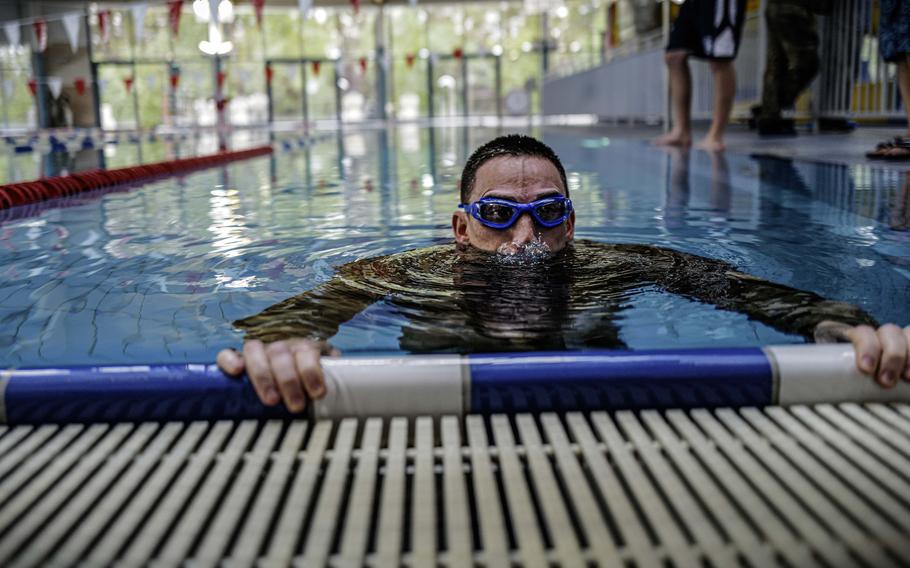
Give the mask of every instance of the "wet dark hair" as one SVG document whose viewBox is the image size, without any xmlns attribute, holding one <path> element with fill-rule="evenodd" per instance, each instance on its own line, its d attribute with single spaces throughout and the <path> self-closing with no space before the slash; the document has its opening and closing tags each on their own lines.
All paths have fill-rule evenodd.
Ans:
<svg viewBox="0 0 910 568">
<path fill-rule="evenodd" d="M 551 162 L 559 172 L 564 189 L 568 198 L 568 186 L 565 170 L 559 158 L 551 148 L 542 142 L 532 137 L 520 134 L 508 134 L 496 138 L 479 147 L 468 159 L 462 172 L 460 193 L 461 203 L 467 203 L 474 186 L 477 170 L 485 163 L 494 158 L 502 156 L 527 156 L 544 158 Z"/>
</svg>

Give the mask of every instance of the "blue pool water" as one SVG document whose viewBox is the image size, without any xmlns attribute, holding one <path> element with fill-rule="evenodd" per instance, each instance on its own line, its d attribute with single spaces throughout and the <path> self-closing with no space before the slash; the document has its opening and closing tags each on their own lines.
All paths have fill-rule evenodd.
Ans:
<svg viewBox="0 0 910 568">
<path fill-rule="evenodd" d="M 26 215 L 8 212 L 0 223 L 0 367 L 64 364 L 207 361 L 222 347 L 240 345 L 243 336 L 230 323 L 329 280 L 337 266 L 353 260 L 449 242 L 461 165 L 473 149 L 498 133 L 488 129 L 414 127 L 329 134 L 308 148 L 276 144 L 276 154 L 101 196 L 55 203 Z M 676 153 L 652 148 L 639 141 L 608 138 L 588 129 L 549 129 L 532 132 L 551 145 L 564 160 L 577 213 L 577 237 L 596 241 L 653 244 L 723 260 L 748 273 L 862 307 L 880 320 L 910 325 L 910 178 L 886 169 L 754 158 L 733 154 L 716 158 L 702 152 Z M 642 289 L 628 299 L 617 319 L 623 341 L 631 348 L 747 346 L 804 341 L 737 314 L 653 289 Z M 390 303 L 378 302 L 340 328 L 332 341 L 345 352 L 398 352 L 403 319 Z M 123 144 L 104 152 L 111 167 L 136 163 L 138 148 Z M 143 144 L 141 160 L 154 161 L 170 155 L 160 143 Z M 23 170 L 29 157 L 15 157 L 8 162 Z"/>
</svg>

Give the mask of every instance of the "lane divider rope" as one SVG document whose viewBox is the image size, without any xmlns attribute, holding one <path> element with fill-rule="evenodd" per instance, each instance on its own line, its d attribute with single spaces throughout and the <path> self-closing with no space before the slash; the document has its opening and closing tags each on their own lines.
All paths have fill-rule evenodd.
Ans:
<svg viewBox="0 0 910 568">
<path fill-rule="evenodd" d="M 266 155 L 272 153 L 272 146 L 262 146 L 244 150 L 223 152 L 210 155 L 172 160 L 108 170 L 91 170 L 25 182 L 16 182 L 0 186 L 0 210 L 29 204 L 50 199 L 65 197 L 93 190 L 121 185 L 142 183 L 155 179 L 182 174 L 227 163 Z"/>
</svg>

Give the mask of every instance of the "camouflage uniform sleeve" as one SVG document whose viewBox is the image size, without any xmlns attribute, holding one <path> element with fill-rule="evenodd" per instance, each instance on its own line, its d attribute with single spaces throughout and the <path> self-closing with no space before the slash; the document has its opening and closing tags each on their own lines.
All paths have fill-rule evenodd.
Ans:
<svg viewBox="0 0 910 568">
<path fill-rule="evenodd" d="M 751 318 L 788 333 L 796 333 L 811 340 L 816 326 L 822 321 L 831 320 L 850 325 L 878 325 L 874 318 L 857 306 L 842 302 L 827 300 L 814 293 L 771 282 L 737 271 L 730 265 L 722 261 L 709 259 L 675 251 L 661 250 L 666 262 L 657 263 L 659 273 L 654 280 L 666 290 L 691 299 L 713 304 L 722 309 L 743 313 Z"/>
<path fill-rule="evenodd" d="M 255 315 L 235 321 L 235 326 L 246 331 L 245 341 L 256 339 L 265 342 L 271 342 L 294 338 L 307 338 L 317 340 L 326 340 L 335 334 L 340 326 L 383 296 L 375 291 L 356 285 L 357 266 L 345 266 L 341 272 L 323 285 L 278 303 Z"/>
</svg>

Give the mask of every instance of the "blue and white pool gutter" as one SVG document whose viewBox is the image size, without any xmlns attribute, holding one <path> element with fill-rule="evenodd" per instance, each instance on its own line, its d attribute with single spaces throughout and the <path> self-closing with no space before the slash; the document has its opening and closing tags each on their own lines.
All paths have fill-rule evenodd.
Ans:
<svg viewBox="0 0 910 568">
<path fill-rule="evenodd" d="M 327 396 L 308 405 L 308 416 L 321 419 L 375 416 L 428 416 L 553 411 L 731 407 L 852 402 L 910 402 L 910 383 L 903 381 L 886 390 L 856 369 L 854 351 L 850 344 L 769 346 L 765 348 L 507 353 L 480 355 L 434 355 L 375 357 L 323 357 L 322 362 L 327 384 Z M 0 371 L 0 423 L 23 424 L 117 421 L 282 418 L 292 417 L 282 406 L 268 407 L 259 402 L 248 379 L 227 377 L 213 364 L 150 365 L 42 368 Z"/>
</svg>

